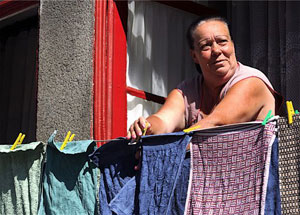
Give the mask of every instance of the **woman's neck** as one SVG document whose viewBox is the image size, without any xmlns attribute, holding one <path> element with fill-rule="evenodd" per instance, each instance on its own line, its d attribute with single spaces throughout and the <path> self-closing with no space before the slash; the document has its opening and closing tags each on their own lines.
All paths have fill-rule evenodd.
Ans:
<svg viewBox="0 0 300 215">
<path fill-rule="evenodd" d="M 201 105 L 200 109 L 206 114 L 210 114 L 216 105 L 219 103 L 220 99 L 220 94 L 222 87 L 218 87 L 214 88 L 210 86 L 204 81 L 203 82 L 201 92 Z"/>
</svg>

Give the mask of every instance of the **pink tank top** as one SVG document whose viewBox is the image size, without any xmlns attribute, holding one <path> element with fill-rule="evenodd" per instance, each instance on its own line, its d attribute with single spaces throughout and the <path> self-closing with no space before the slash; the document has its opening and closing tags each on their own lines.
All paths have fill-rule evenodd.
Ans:
<svg viewBox="0 0 300 215">
<path fill-rule="evenodd" d="M 183 82 L 176 87 L 182 94 L 184 98 L 185 106 L 185 127 L 189 127 L 202 119 L 202 115 L 200 113 L 200 105 L 201 97 L 200 99 L 201 93 L 202 76 L 203 75 L 199 74 L 192 79 Z M 281 106 L 283 100 L 281 95 L 280 95 L 273 89 L 272 85 L 266 76 L 260 71 L 254 68 L 249 67 L 239 63 L 234 75 L 231 78 L 222 89 L 220 95 L 220 101 L 224 98 L 228 91 L 233 85 L 242 80 L 251 77 L 256 77 L 261 79 L 268 87 L 274 96 L 276 101 L 276 111 L 278 111 L 279 106 Z"/>
</svg>

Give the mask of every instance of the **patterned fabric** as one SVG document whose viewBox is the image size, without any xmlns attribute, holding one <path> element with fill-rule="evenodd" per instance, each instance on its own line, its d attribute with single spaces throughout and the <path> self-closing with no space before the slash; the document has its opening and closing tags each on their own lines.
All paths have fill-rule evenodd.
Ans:
<svg viewBox="0 0 300 215">
<path fill-rule="evenodd" d="M 286 214 L 290 215 L 295 214 L 300 214 L 300 151 L 300 115 L 293 115 L 293 123 L 290 125 L 288 124 L 287 119 L 282 117 L 278 119 L 278 129 L 279 151 L 279 179 L 280 189 L 282 214 Z"/>
<path fill-rule="evenodd" d="M 191 181 L 189 187 L 189 198 L 186 207 L 186 214 L 264 214 L 268 175 L 272 144 L 275 138 L 275 123 L 268 123 L 265 127 L 258 123 L 245 123 L 238 126 L 218 128 L 197 132 L 193 135 L 192 142 L 192 166 Z"/>
</svg>

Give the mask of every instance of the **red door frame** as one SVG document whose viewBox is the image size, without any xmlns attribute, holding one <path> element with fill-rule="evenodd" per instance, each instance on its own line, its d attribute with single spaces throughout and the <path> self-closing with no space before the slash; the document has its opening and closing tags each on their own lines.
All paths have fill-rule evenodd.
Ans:
<svg viewBox="0 0 300 215">
<path fill-rule="evenodd" d="M 100 0 L 96 0 L 95 5 L 95 43 L 94 66 L 94 139 L 99 140 L 115 138 L 121 136 L 125 136 L 126 132 L 127 116 L 126 79 L 126 60 L 127 50 L 126 41 L 127 5 L 127 1 Z"/>
</svg>

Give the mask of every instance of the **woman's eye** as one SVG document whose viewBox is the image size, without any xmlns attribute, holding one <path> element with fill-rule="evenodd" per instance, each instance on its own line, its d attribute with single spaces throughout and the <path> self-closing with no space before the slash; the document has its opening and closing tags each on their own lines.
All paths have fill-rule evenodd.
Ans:
<svg viewBox="0 0 300 215">
<path fill-rule="evenodd" d="M 200 45 L 200 49 L 203 50 L 207 50 L 211 47 L 210 46 L 209 44 L 202 44 L 204 45 Z"/>
<path fill-rule="evenodd" d="M 228 41 L 224 39 L 225 40 L 220 40 L 218 43 L 218 44 L 225 45 Z"/>
</svg>

